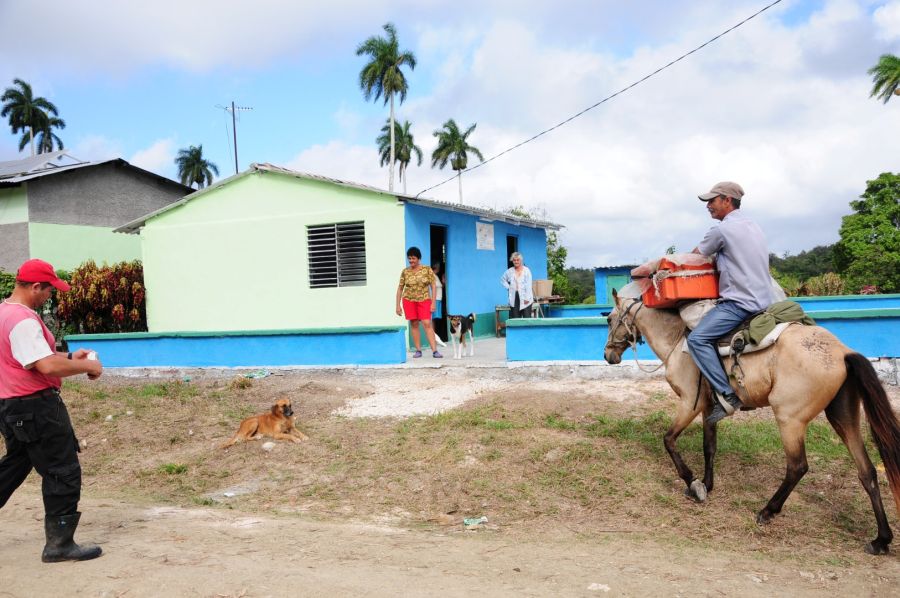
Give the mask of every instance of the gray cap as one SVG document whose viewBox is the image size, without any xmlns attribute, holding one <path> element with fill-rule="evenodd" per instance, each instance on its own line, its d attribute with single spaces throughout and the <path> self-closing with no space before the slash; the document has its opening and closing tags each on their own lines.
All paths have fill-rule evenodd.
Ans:
<svg viewBox="0 0 900 598">
<path fill-rule="evenodd" d="M 727 181 L 723 182 L 720 182 L 713 186 L 710 192 L 702 194 L 698 196 L 701 201 L 707 202 L 716 198 L 717 196 L 722 195 L 740 200 L 744 194 L 743 188 L 738 183 Z"/>
</svg>

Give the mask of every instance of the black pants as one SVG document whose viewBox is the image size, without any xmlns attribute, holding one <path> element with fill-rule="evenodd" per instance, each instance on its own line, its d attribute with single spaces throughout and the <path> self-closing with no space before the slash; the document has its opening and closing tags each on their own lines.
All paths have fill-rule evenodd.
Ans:
<svg viewBox="0 0 900 598">
<path fill-rule="evenodd" d="M 524 308 L 520 308 L 520 297 L 518 292 L 516 292 L 514 301 L 514 305 L 511 306 L 509 318 L 528 318 L 532 317 L 532 309 L 533 305 L 528 305 L 530 306 Z"/>
<path fill-rule="evenodd" d="M 33 468 L 41 475 L 44 507 L 46 516 L 70 515 L 77 511 L 81 488 L 81 467 L 77 455 L 79 448 L 66 407 L 56 389 L 47 389 L 29 397 L 0 399 L 0 433 L 5 438 L 6 454 L 0 461 L 0 507 L 4 506 L 13 493 L 24 481 Z"/>
</svg>

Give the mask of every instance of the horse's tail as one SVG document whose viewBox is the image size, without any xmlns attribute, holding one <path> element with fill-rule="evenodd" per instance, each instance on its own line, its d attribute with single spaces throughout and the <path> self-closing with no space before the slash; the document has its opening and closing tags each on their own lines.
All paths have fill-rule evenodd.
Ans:
<svg viewBox="0 0 900 598">
<path fill-rule="evenodd" d="M 848 382 L 860 394 L 872 435 L 884 465 L 888 481 L 893 494 L 898 515 L 900 515 L 900 424 L 892 409 L 886 393 L 878 378 L 873 366 L 865 357 L 858 353 L 852 353 L 844 357 L 848 372 Z"/>
</svg>

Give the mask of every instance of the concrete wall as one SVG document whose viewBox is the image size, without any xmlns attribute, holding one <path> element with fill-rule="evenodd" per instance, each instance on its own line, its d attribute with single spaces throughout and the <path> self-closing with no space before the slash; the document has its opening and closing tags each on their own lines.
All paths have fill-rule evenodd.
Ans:
<svg viewBox="0 0 900 598">
<path fill-rule="evenodd" d="M 218 187 L 148 221 L 141 234 L 147 301 L 148 328 L 151 332 L 268 330 L 290 328 L 403 325 L 404 321 L 395 314 L 395 292 L 404 257 L 403 207 L 393 197 L 272 172 L 254 172 Z M 310 289 L 309 284 L 306 226 L 351 221 L 365 221 L 367 280 L 366 286 Z"/>
<path fill-rule="evenodd" d="M 28 223 L 16 223 L 14 224 L 0 224 L 0 269 L 12 273 L 16 272 L 19 266 L 29 258 L 28 247 Z"/>
<path fill-rule="evenodd" d="M 188 334 L 155 334 L 149 333 L 72 335 L 65 337 L 70 351 L 86 348 L 97 351 L 105 367 L 254 367 L 308 365 L 312 366 L 394 364 L 404 363 L 406 359 L 403 327 L 364 327 L 325 330 L 315 329 L 246 333 Z"/>
<path fill-rule="evenodd" d="M 161 208 L 191 192 L 175 182 L 162 179 L 120 162 L 107 162 L 93 166 L 89 166 L 29 180 L 27 184 L 28 196 L 29 221 L 41 223 L 81 225 L 114 228 Z"/>
<path fill-rule="evenodd" d="M 30 252 L 30 257 L 43 259 L 58 269 L 73 270 L 88 259 L 92 259 L 99 265 L 142 259 L 140 239 L 137 235 L 115 234 L 110 228 L 85 226 L 36 223 L 30 223 L 28 227 L 28 245 Z"/>
<path fill-rule="evenodd" d="M 16 187 L 4 188 L 0 188 L 0 225 L 6 224 L 27 222 L 28 218 L 28 213 L 27 194 L 25 184 Z"/>
<path fill-rule="evenodd" d="M 494 335 L 494 306 L 508 303 L 507 291 L 500 284 L 500 277 L 508 267 L 506 251 L 507 235 L 518 236 L 518 251 L 523 254 L 525 263 L 530 269 L 534 279 L 547 279 L 546 230 L 496 221 L 490 222 L 494 230 L 494 250 L 477 249 L 475 224 L 481 220 L 477 216 L 411 204 L 406 205 L 406 245 L 398 259 L 397 279 L 402 266 L 400 260 L 405 260 L 405 249 L 410 246 L 419 246 L 423 255 L 423 263 L 430 264 L 434 261 L 430 253 L 430 225 L 442 225 L 447 227 L 447 314 L 477 314 L 476 333 Z"/>
</svg>

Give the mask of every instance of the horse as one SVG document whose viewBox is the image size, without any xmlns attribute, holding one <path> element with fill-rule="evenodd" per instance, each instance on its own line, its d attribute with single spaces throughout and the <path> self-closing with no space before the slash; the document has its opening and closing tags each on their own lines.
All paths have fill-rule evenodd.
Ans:
<svg viewBox="0 0 900 598">
<path fill-rule="evenodd" d="M 865 545 L 865 551 L 872 555 L 886 554 L 893 538 L 881 497 L 875 468 L 866 451 L 860 428 L 860 402 L 863 407 L 884 466 L 897 509 L 900 514 L 900 425 L 874 369 L 868 359 L 848 348 L 825 328 L 798 324 L 787 327 L 774 345 L 764 350 L 745 354 L 740 359 L 743 376 L 742 384 L 733 387 L 746 408 L 772 407 L 786 456 L 786 473 L 780 486 L 755 519 L 760 526 L 771 522 L 808 469 L 805 445 L 806 426 L 823 410 L 829 422 L 848 449 L 857 467 L 858 477 L 870 500 L 877 524 L 877 537 Z M 685 495 L 702 503 L 714 487 L 713 464 L 716 451 L 716 426 L 705 421 L 713 406 L 711 389 L 688 353 L 682 350 L 683 341 L 688 331 L 677 310 L 645 308 L 641 299 L 620 298 L 614 290 L 615 309 L 608 315 L 609 334 L 603 355 L 608 363 L 618 364 L 626 347 L 635 347 L 644 338 L 665 367 L 666 380 L 680 399 L 674 421 L 663 437 L 664 445 L 680 477 L 686 483 Z M 704 477 L 698 481 L 676 449 L 677 438 L 701 411 L 703 415 Z M 731 366 L 732 358 L 725 358 L 726 372 Z"/>
</svg>

